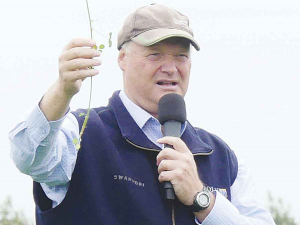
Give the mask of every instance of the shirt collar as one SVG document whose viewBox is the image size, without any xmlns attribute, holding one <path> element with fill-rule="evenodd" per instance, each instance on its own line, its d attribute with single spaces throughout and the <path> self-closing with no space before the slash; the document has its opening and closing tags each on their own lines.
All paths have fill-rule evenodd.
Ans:
<svg viewBox="0 0 300 225">
<path fill-rule="evenodd" d="M 127 96 L 124 91 L 120 91 L 119 96 L 124 105 L 125 106 L 129 113 L 140 128 L 141 129 L 143 129 L 144 126 L 149 119 L 152 118 L 156 120 L 153 116 L 138 106 L 130 100 Z"/>
<path fill-rule="evenodd" d="M 127 96 L 124 91 L 121 90 L 119 94 L 119 96 L 124 105 L 128 111 L 129 113 L 140 128 L 141 129 L 143 130 L 144 127 L 147 122 L 149 121 L 151 122 L 150 118 L 154 119 L 153 123 L 160 124 L 158 120 L 150 114 L 138 106 L 130 100 Z M 182 135 L 187 125 L 187 121 L 181 126 L 181 130 L 180 134 Z"/>
</svg>

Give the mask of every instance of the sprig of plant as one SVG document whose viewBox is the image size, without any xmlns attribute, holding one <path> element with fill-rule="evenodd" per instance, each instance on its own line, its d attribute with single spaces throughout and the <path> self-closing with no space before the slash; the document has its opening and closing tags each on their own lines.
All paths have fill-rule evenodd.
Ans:
<svg viewBox="0 0 300 225">
<path fill-rule="evenodd" d="M 82 127 L 80 131 L 79 140 L 76 138 L 73 139 L 73 144 L 75 145 L 76 149 L 80 149 L 80 144 L 82 137 L 83 134 L 86 128 L 87 123 L 89 118 L 91 106 L 92 92 L 93 80 L 91 76 L 90 81 L 90 92 L 88 109 L 86 114 L 84 113 L 80 113 L 78 117 L 85 116 L 85 118 Z M 90 36 L 92 40 L 93 38 L 93 33 L 92 20 L 91 20 L 89 7 L 88 0 L 86 0 L 86 3 L 89 20 L 90 30 Z M 104 44 L 100 44 L 99 46 L 96 45 L 92 47 L 92 48 L 101 52 L 102 52 L 105 47 L 105 45 Z M 112 34 L 110 31 L 109 36 L 108 44 L 110 48 L 112 45 L 111 36 L 112 38 Z M 90 67 L 90 69 L 93 69 L 93 67 Z"/>
</svg>

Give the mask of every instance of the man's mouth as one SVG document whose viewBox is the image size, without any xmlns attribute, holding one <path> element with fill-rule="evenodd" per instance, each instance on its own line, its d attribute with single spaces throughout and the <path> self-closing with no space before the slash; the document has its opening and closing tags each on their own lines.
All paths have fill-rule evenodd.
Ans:
<svg viewBox="0 0 300 225">
<path fill-rule="evenodd" d="M 156 83 L 159 85 L 164 85 L 168 86 L 172 85 L 173 86 L 177 85 L 177 82 L 169 81 L 160 81 Z"/>
</svg>

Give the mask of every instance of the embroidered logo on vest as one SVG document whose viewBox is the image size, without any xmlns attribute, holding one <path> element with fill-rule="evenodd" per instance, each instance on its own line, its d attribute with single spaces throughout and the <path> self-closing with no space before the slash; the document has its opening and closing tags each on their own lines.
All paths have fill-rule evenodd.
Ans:
<svg viewBox="0 0 300 225">
<path fill-rule="evenodd" d="M 227 189 L 226 191 L 226 189 L 218 188 L 207 186 L 207 189 L 212 192 L 213 191 L 217 191 L 222 194 L 222 195 L 228 199 Z"/>
<path fill-rule="evenodd" d="M 130 182 L 136 185 L 136 186 L 143 187 L 145 186 L 144 182 L 137 181 L 133 179 L 130 177 L 122 175 L 114 175 L 114 180 L 117 180 Z"/>
</svg>

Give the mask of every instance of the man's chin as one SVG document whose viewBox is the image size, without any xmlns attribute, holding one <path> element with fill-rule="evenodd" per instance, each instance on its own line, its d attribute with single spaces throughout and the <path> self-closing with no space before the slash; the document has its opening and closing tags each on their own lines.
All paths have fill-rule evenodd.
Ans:
<svg viewBox="0 0 300 225">
<path fill-rule="evenodd" d="M 161 92 L 159 99 L 159 101 L 161 97 L 167 94 L 174 93 L 182 96 L 183 98 L 183 94 L 182 91 L 178 90 L 168 90 Z"/>
</svg>

